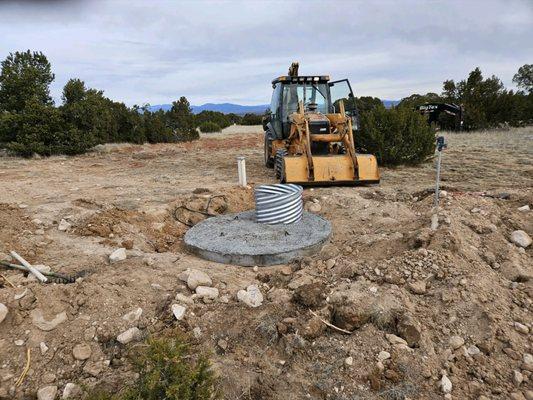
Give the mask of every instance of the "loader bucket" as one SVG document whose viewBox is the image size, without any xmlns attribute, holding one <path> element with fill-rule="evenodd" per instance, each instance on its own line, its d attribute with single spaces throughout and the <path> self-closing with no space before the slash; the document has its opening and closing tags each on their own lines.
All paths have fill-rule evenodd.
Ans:
<svg viewBox="0 0 533 400">
<path fill-rule="evenodd" d="M 305 185 L 320 184 L 348 184 L 379 183 L 380 178 L 376 159 L 373 155 L 361 154 L 356 154 L 357 164 L 356 169 L 350 156 L 346 154 L 334 155 L 312 156 L 312 162 L 314 169 L 313 177 L 310 177 L 308 163 L 305 156 L 284 156 L 284 163 L 285 183 L 295 183 Z"/>
</svg>

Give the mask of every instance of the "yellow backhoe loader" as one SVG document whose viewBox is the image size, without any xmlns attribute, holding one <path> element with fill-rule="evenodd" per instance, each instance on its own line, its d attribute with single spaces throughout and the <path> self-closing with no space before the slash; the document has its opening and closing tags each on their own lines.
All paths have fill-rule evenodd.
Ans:
<svg viewBox="0 0 533 400">
<path fill-rule="evenodd" d="M 292 63 L 289 74 L 272 80 L 273 92 L 270 110 L 263 120 L 264 134 L 264 158 L 266 167 L 275 169 L 276 176 L 281 183 L 314 184 L 346 184 L 379 183 L 380 178 L 376 158 L 372 155 L 355 153 L 354 136 L 358 123 L 358 116 L 353 93 L 348 79 L 333 82 L 329 82 L 329 76 L 320 75 L 304 76 L 298 75 L 298 63 Z"/>
</svg>

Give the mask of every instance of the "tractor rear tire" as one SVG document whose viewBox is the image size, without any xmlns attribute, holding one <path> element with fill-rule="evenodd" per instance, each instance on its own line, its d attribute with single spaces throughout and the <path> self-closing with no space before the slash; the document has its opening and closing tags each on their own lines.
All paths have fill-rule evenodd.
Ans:
<svg viewBox="0 0 533 400">
<path fill-rule="evenodd" d="M 286 149 L 279 149 L 276 153 L 275 159 L 274 166 L 276 177 L 280 182 L 280 183 L 284 183 L 286 178 L 285 173 L 285 167 L 284 158 L 288 153 Z"/>
<path fill-rule="evenodd" d="M 268 129 L 265 133 L 264 140 L 264 162 L 266 167 L 269 168 L 274 168 L 274 159 L 271 155 L 272 151 L 272 141 L 269 137 L 269 131 Z"/>
</svg>

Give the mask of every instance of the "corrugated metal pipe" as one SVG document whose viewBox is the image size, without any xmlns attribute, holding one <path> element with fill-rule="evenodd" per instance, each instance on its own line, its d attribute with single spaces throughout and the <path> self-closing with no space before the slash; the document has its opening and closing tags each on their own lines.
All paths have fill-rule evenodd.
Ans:
<svg viewBox="0 0 533 400">
<path fill-rule="evenodd" d="M 255 188 L 256 221 L 260 223 L 271 224 L 290 224 L 298 221 L 302 218 L 303 212 L 303 202 L 302 197 L 303 189 L 301 186 L 293 184 L 274 184 L 272 185 L 261 185 Z"/>
</svg>

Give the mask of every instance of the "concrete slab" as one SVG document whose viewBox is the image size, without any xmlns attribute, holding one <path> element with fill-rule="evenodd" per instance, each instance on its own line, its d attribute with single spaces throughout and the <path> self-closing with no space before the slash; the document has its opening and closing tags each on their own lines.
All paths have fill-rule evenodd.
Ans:
<svg viewBox="0 0 533 400">
<path fill-rule="evenodd" d="M 205 259 L 226 264 L 233 264 L 245 266 L 263 266 L 284 264 L 296 258 L 311 255 L 319 251 L 328 240 L 331 233 L 331 225 L 329 221 L 317 215 L 305 212 L 301 220 L 297 223 L 273 225 L 256 223 L 254 210 L 241 213 L 209 218 L 191 228 L 186 234 L 184 240 L 187 248 L 193 253 Z"/>
</svg>

